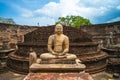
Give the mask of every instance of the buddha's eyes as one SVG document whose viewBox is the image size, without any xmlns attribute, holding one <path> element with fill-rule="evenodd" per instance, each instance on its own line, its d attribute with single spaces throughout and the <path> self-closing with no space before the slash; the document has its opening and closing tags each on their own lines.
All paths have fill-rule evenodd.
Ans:
<svg viewBox="0 0 120 80">
<path fill-rule="evenodd" d="M 57 28 L 57 30 L 63 30 L 61 28 Z"/>
</svg>

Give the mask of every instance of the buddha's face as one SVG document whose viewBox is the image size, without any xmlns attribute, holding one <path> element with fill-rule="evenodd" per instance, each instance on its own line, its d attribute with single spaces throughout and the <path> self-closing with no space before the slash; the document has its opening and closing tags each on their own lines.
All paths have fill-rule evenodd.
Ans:
<svg viewBox="0 0 120 80">
<path fill-rule="evenodd" d="M 63 26 L 61 24 L 57 24 L 55 27 L 55 33 L 59 35 L 63 33 Z"/>
</svg>

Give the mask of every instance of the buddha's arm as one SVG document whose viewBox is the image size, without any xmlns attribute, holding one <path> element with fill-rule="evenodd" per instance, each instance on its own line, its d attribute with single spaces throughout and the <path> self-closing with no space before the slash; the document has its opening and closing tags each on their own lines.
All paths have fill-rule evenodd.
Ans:
<svg viewBox="0 0 120 80">
<path fill-rule="evenodd" d="M 67 36 L 65 39 L 65 48 L 63 52 L 64 53 L 70 52 L 69 51 L 69 38 Z"/>
<path fill-rule="evenodd" d="M 52 48 L 52 36 L 50 36 L 48 40 L 48 51 L 53 54 L 55 53 Z"/>
</svg>

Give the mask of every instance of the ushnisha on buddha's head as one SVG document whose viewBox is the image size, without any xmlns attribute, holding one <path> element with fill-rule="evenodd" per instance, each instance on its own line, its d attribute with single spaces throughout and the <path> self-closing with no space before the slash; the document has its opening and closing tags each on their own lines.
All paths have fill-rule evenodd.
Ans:
<svg viewBox="0 0 120 80">
<path fill-rule="evenodd" d="M 63 33 L 63 26 L 60 24 L 56 24 L 55 29 L 55 33 L 59 35 Z"/>
</svg>

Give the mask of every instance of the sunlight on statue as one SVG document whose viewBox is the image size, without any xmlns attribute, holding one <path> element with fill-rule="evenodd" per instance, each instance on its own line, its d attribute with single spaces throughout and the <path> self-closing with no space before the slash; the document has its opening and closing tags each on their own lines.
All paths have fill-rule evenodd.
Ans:
<svg viewBox="0 0 120 80">
<path fill-rule="evenodd" d="M 61 24 L 57 24 L 55 27 L 55 34 L 50 36 L 48 40 L 48 49 L 49 53 L 45 53 L 40 56 L 41 59 L 49 59 L 60 58 L 75 59 L 77 58 L 76 55 L 72 54 L 68 54 L 69 48 L 69 38 L 65 35 L 63 33 L 63 28 Z M 55 49 L 52 49 L 52 45 L 54 48 Z"/>
</svg>

